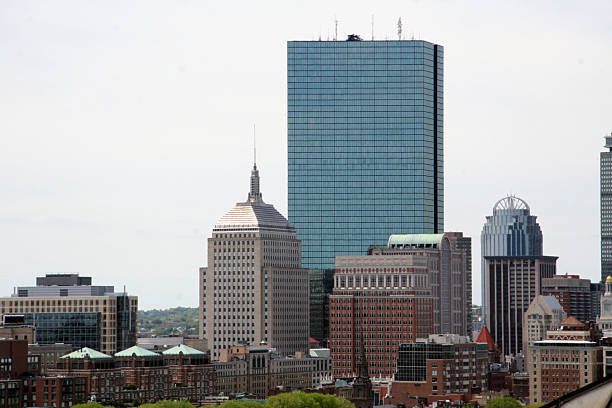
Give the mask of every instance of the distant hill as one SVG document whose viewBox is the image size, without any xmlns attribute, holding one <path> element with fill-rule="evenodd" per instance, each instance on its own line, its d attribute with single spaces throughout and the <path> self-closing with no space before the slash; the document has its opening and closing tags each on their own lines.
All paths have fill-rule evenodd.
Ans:
<svg viewBox="0 0 612 408">
<path fill-rule="evenodd" d="M 171 309 L 161 310 L 156 309 L 152 310 L 138 312 L 138 327 L 139 335 L 155 335 L 159 336 L 166 335 L 197 335 L 199 328 L 199 308 L 176 307 Z"/>
</svg>

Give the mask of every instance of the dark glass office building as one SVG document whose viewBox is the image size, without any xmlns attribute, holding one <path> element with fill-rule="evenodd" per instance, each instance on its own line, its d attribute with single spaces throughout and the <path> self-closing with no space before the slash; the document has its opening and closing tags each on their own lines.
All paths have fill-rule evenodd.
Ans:
<svg viewBox="0 0 612 408">
<path fill-rule="evenodd" d="M 391 233 L 443 233 L 443 47 L 424 41 L 362 41 L 356 36 L 350 36 L 348 41 L 290 41 L 288 45 L 288 214 L 302 242 L 302 265 L 312 270 L 332 270 L 335 255 L 365 254 L 370 245 L 385 245 Z"/>
<path fill-rule="evenodd" d="M 62 343 L 74 345 L 77 347 L 88 347 L 97 350 L 101 349 L 100 334 L 102 327 L 100 313 L 79 313 L 72 312 L 68 313 L 24 313 L 25 324 L 34 326 L 36 331 L 36 341 L 40 344 L 49 344 Z"/>
<path fill-rule="evenodd" d="M 612 276 L 612 133 L 605 137 L 605 145 L 606 151 L 600 153 L 600 196 L 601 236 L 601 282 L 604 282 L 608 276 Z"/>
<path fill-rule="evenodd" d="M 531 215 L 529 205 L 521 198 L 511 195 L 501 199 L 494 204 L 492 216 L 486 216 L 486 220 L 481 233 L 481 278 L 482 316 L 486 321 L 488 310 L 488 302 L 487 298 L 489 291 L 485 284 L 486 280 L 485 257 L 490 256 L 543 256 L 543 236 L 540 226 L 537 221 L 537 216 Z"/>
<path fill-rule="evenodd" d="M 333 268 L 335 255 L 364 254 L 370 245 L 384 245 L 391 233 L 437 233 L 443 231 L 443 97 L 443 47 L 424 41 L 297 41 L 288 43 L 288 133 L 289 219 L 296 227 L 303 244 L 303 266 L 312 269 Z"/>
</svg>

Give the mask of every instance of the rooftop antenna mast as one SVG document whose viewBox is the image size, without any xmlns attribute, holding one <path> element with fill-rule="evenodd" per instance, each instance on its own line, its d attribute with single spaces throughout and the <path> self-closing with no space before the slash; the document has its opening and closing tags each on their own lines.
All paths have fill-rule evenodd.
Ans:
<svg viewBox="0 0 612 408">
<path fill-rule="evenodd" d="M 254 162 L 254 166 L 256 166 L 256 131 L 255 122 L 253 125 L 253 146 Z"/>
<path fill-rule="evenodd" d="M 334 19 L 335 27 L 335 32 L 334 41 L 337 41 L 338 39 L 338 21 L 335 15 Z"/>
<path fill-rule="evenodd" d="M 372 42 L 374 39 L 374 14 L 372 14 L 371 17 L 371 36 Z"/>
<path fill-rule="evenodd" d="M 402 25 L 401 16 L 398 21 L 397 26 L 398 40 L 402 40 Z"/>
</svg>

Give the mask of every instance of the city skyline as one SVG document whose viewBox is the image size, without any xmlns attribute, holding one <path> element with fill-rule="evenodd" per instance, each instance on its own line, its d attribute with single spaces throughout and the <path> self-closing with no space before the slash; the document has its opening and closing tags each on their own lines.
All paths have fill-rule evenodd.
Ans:
<svg viewBox="0 0 612 408">
<path fill-rule="evenodd" d="M 51 5 L 14 3 L 0 4 L 0 86 L 5 89 L 0 98 L 6 117 L 0 124 L 0 232 L 4 255 L 0 261 L 0 282 L 10 296 L 13 287 L 28 284 L 35 276 L 56 272 L 80 272 L 138 293 L 141 309 L 197 304 L 197 268 L 205 263 L 204 240 L 215 222 L 247 186 L 243 176 L 250 168 L 252 124 L 257 122 L 259 162 L 266 175 L 262 188 L 283 215 L 287 217 L 286 40 L 314 40 L 333 32 L 334 13 L 339 21 L 338 41 L 354 32 L 369 40 L 373 13 L 376 39 L 395 39 L 397 18 L 402 17 L 405 35 L 444 45 L 445 57 L 445 231 L 459 230 L 473 238 L 473 259 L 480 258 L 479 232 L 493 202 L 511 192 L 527 201 L 546 235 L 546 253 L 559 255 L 558 273 L 580 274 L 582 278 L 599 279 L 599 160 L 603 137 L 610 134 L 612 79 L 608 74 L 612 59 L 607 51 L 612 35 L 605 19 L 612 9 L 606 2 L 591 3 L 588 8 L 570 2 L 488 6 L 485 2 L 465 4 L 411 2 L 400 7 L 385 6 L 355 7 L 353 2 L 332 6 L 312 3 L 297 20 L 290 6 L 261 5 L 260 19 L 254 22 L 249 4 L 239 10 L 223 5 L 116 3 L 116 8 L 68 2 Z M 479 274 L 473 273 L 474 303 L 480 303 Z M 163 283 L 168 275 L 176 277 L 172 290 Z"/>
</svg>

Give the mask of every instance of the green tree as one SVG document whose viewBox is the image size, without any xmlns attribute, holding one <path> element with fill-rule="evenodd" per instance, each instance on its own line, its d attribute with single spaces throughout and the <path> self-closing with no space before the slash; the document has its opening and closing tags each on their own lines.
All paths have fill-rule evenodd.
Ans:
<svg viewBox="0 0 612 408">
<path fill-rule="evenodd" d="M 223 408 L 264 408 L 264 404 L 254 401 L 237 401 L 231 400 L 233 401 L 227 401 L 223 403 L 220 407 Z"/>
<path fill-rule="evenodd" d="M 88 402 L 86 403 L 73 405 L 73 408 L 108 408 L 110 407 L 106 407 L 99 403 L 95 402 Z"/>
<path fill-rule="evenodd" d="M 522 408 L 522 406 L 519 402 L 514 399 L 510 397 L 506 397 L 502 398 L 496 398 L 491 400 L 487 403 L 486 408 Z"/>
<path fill-rule="evenodd" d="M 331 395 L 315 393 L 306 393 L 299 391 L 288 393 L 283 393 L 269 398 L 265 404 L 266 408 L 355 408 L 354 404 L 344 398 Z"/>
</svg>

